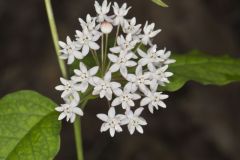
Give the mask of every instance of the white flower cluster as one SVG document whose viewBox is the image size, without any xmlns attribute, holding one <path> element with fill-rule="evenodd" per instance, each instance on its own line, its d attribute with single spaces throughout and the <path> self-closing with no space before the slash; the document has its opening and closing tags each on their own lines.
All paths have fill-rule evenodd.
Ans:
<svg viewBox="0 0 240 160">
<path fill-rule="evenodd" d="M 174 74 L 167 71 L 169 65 L 176 61 L 170 58 L 171 52 L 162 49 L 158 50 L 156 44 L 151 40 L 162 30 L 154 30 L 155 24 L 146 22 L 142 30 L 141 24 L 137 24 L 135 17 L 131 19 L 126 18 L 127 14 L 131 7 L 127 7 L 126 2 L 120 7 L 115 1 L 112 5 L 105 0 L 100 4 L 95 0 L 95 9 L 97 14 L 94 18 L 87 14 L 86 21 L 79 18 L 81 29 L 76 31 L 75 39 L 71 41 L 70 37 L 66 37 L 66 43 L 59 41 L 61 55 L 60 58 L 65 59 L 69 65 L 79 63 L 79 68 L 74 70 L 74 75 L 68 80 L 60 77 L 61 85 L 56 86 L 56 90 L 62 91 L 61 96 L 65 103 L 55 109 L 60 112 L 59 120 L 65 119 L 73 123 L 77 115 L 83 116 L 83 111 L 79 106 L 86 100 L 87 94 L 104 98 L 108 101 L 108 114 L 97 114 L 98 118 L 103 121 L 100 131 L 104 132 L 108 130 L 113 138 L 116 132 L 122 132 L 122 126 L 126 124 L 131 135 L 136 131 L 143 133 L 142 126 L 147 125 L 146 120 L 140 116 L 146 105 L 151 113 L 160 107 L 167 107 L 163 101 L 169 96 L 158 91 L 161 86 L 165 86 L 169 82 L 168 78 Z M 95 66 L 87 65 L 85 57 L 92 57 L 92 64 Z M 108 36 L 115 36 L 115 43 L 108 42 Z M 123 109 L 123 114 L 116 114 L 116 109 L 120 110 Z M 113 8 L 113 15 L 109 15 L 111 7 Z M 140 105 L 135 102 L 140 100 Z M 80 98 L 80 95 L 84 95 L 84 98 Z"/>
</svg>

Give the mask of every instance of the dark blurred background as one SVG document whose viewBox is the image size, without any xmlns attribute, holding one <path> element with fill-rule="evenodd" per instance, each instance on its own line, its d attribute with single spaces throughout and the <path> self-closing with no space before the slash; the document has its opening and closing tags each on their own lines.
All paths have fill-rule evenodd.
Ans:
<svg viewBox="0 0 240 160">
<path fill-rule="evenodd" d="M 144 115 L 149 124 L 145 128 L 145 133 L 141 135 L 137 134 L 130 136 L 126 130 L 112 139 L 106 134 L 101 134 L 99 130 L 101 123 L 95 116 L 97 112 L 106 112 L 106 108 L 101 101 L 88 103 L 83 120 L 83 131 L 85 154 L 86 160 L 240 160 L 240 107 L 239 103 L 240 95 L 240 84 L 236 83 L 221 87 L 213 86 L 204 86 L 191 82 L 175 93 L 169 93 L 170 97 L 166 102 L 169 108 L 160 110 L 151 116 L 147 111 Z M 59 82 L 60 73 L 54 51 L 43 0 L 0 0 L 0 81 L 0 96 L 21 89 L 32 89 L 52 98 L 60 104 L 59 93 L 53 89 Z M 215 55 L 229 54 L 235 57 L 240 57 L 240 0 L 164 0 L 169 4 L 170 8 L 161 8 L 147 0 L 124 0 L 133 6 L 129 16 L 136 16 L 140 24 L 147 20 L 156 22 L 156 27 L 164 29 L 155 41 L 161 46 L 166 46 L 174 52 L 183 53 L 196 49 Z M 93 6 L 94 0 L 53 0 L 54 11 L 60 39 L 64 40 L 67 35 L 74 36 L 74 30 L 79 28 L 78 17 L 85 17 L 87 13 L 93 13 Z M 76 160 L 76 155 L 73 135 L 72 125 L 63 122 L 61 148 L 56 160 Z"/>
</svg>

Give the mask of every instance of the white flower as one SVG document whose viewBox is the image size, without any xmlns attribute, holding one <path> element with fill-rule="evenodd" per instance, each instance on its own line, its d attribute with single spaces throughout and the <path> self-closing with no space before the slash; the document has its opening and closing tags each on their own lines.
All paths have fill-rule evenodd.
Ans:
<svg viewBox="0 0 240 160">
<path fill-rule="evenodd" d="M 162 94 L 162 92 L 156 92 L 156 88 L 155 90 L 149 91 L 146 95 L 146 97 L 141 100 L 140 105 L 143 106 L 148 105 L 148 108 L 151 113 L 153 113 L 155 107 L 158 111 L 158 106 L 163 107 L 161 108 L 166 108 L 166 104 L 161 100 L 163 100 L 168 98 L 168 95 Z"/>
<path fill-rule="evenodd" d="M 109 70 L 112 72 L 115 72 L 119 70 L 120 68 L 120 73 L 125 77 L 127 74 L 127 67 L 132 67 L 137 65 L 138 64 L 134 61 L 130 60 L 133 56 L 133 55 L 134 54 L 130 53 L 121 52 L 119 55 L 119 57 L 113 54 L 108 54 L 108 57 L 111 62 L 113 62 L 113 64 L 110 68 Z"/>
<path fill-rule="evenodd" d="M 81 84 L 79 86 L 81 92 L 85 92 L 87 89 L 89 85 L 89 83 L 91 84 L 93 83 L 92 79 L 94 76 L 98 71 L 99 67 L 97 66 L 94 67 L 88 70 L 87 71 L 87 67 L 83 64 L 85 63 L 81 62 L 79 64 L 79 68 L 81 69 L 77 70 L 77 69 L 74 70 L 75 76 L 72 76 L 71 79 L 77 82 L 81 82 Z"/>
<path fill-rule="evenodd" d="M 139 65 L 139 67 L 138 65 L 135 71 L 135 75 L 133 74 L 128 74 L 126 78 L 129 82 L 126 85 L 130 88 L 131 88 L 132 93 L 133 91 L 134 93 L 137 89 L 138 88 L 144 93 L 148 91 L 148 87 L 147 89 L 146 85 L 150 85 L 151 81 L 149 80 L 150 74 L 148 73 L 144 73 L 143 75 L 142 66 Z"/>
<path fill-rule="evenodd" d="M 104 79 L 103 79 L 96 77 L 93 78 L 93 83 L 94 83 L 93 85 L 95 86 L 92 94 L 94 95 L 98 95 L 99 93 L 100 97 L 101 98 L 105 97 L 109 100 L 113 99 L 112 98 L 112 93 L 119 89 L 119 88 L 121 85 L 120 83 L 116 82 L 111 82 L 111 72 L 107 72 L 104 77 Z"/>
<path fill-rule="evenodd" d="M 156 83 L 162 86 L 165 86 L 165 83 L 169 83 L 169 82 L 168 78 L 172 76 L 174 74 L 170 72 L 167 72 L 168 66 L 168 65 L 163 66 L 157 69 L 153 66 L 151 65 L 147 68 L 149 69 L 152 81 L 151 82 L 151 88 L 156 88 L 152 86 Z"/>
<path fill-rule="evenodd" d="M 159 64 L 162 65 L 168 65 L 176 62 L 176 60 L 172 59 L 170 59 L 171 53 L 171 51 L 166 51 L 166 48 L 163 49 L 158 51 L 157 55 L 162 59 L 162 62 L 160 63 L 155 63 L 156 66 L 159 66 Z"/>
<path fill-rule="evenodd" d="M 92 32 L 92 35 L 98 35 L 99 37 L 101 36 L 101 32 L 98 31 L 100 27 L 100 24 L 96 25 L 96 17 L 91 17 L 90 14 L 87 14 L 86 18 L 86 22 L 81 18 L 79 18 L 80 25 L 81 25 L 83 29 L 87 29 L 91 34 Z"/>
<path fill-rule="evenodd" d="M 147 50 L 147 54 L 140 49 L 137 50 L 139 55 L 142 57 L 138 62 L 139 64 L 143 66 L 147 65 L 150 66 L 148 65 L 153 65 L 153 63 L 157 63 L 165 61 L 164 60 L 158 56 L 158 52 L 162 52 L 161 51 L 157 51 L 157 45 L 154 45 Z"/>
<path fill-rule="evenodd" d="M 135 128 L 139 133 L 143 134 L 143 130 L 142 126 L 147 125 L 147 124 L 146 120 L 141 117 L 140 116 L 141 112 L 142 114 L 143 108 L 144 107 L 139 107 L 141 108 L 136 109 L 134 113 L 130 110 L 128 110 L 126 111 L 126 115 L 128 119 L 128 129 L 131 135 L 135 132 Z"/>
<path fill-rule="evenodd" d="M 150 44 L 148 45 L 152 45 L 151 38 L 155 37 L 161 30 L 159 29 L 154 31 L 155 23 L 153 23 L 149 25 L 148 26 L 148 22 L 146 22 L 144 27 L 143 30 L 144 34 L 139 36 L 142 38 L 142 43 L 145 45 Z"/>
<path fill-rule="evenodd" d="M 136 40 L 133 40 L 132 36 L 133 35 L 129 34 L 126 36 L 126 40 L 122 35 L 117 38 L 117 44 L 118 46 L 110 48 L 110 51 L 114 53 L 120 53 L 122 51 L 130 51 L 135 48 L 136 44 L 140 41 Z"/>
<path fill-rule="evenodd" d="M 135 100 L 137 100 L 141 98 L 141 96 L 137 94 L 133 93 L 131 93 L 131 89 L 127 86 L 125 86 L 123 90 L 123 91 L 119 89 L 116 93 L 115 91 L 115 93 L 117 97 L 113 100 L 111 105 L 113 106 L 117 106 L 117 105 L 121 104 L 123 109 L 131 109 L 129 108 L 135 106 L 134 101 Z"/>
<path fill-rule="evenodd" d="M 100 38 L 100 34 L 93 35 L 86 27 L 85 29 L 84 27 L 83 32 L 77 30 L 76 33 L 76 38 L 78 46 L 82 48 L 82 52 L 83 56 L 86 56 L 89 52 L 90 49 L 95 50 L 97 50 L 101 47 L 95 42 Z"/>
<path fill-rule="evenodd" d="M 114 137 L 116 131 L 117 132 L 122 132 L 121 124 L 122 125 L 123 125 L 121 121 L 126 117 L 123 115 L 116 115 L 115 110 L 115 108 L 113 107 L 111 107 L 108 112 L 108 115 L 104 114 L 97 114 L 97 117 L 104 122 L 101 127 L 100 131 L 102 132 L 106 132 L 105 131 L 109 130 L 111 137 Z"/>
<path fill-rule="evenodd" d="M 55 87 L 56 90 L 63 91 L 61 95 L 62 98 L 69 97 L 69 96 L 73 96 L 74 100 L 76 100 L 78 102 L 80 99 L 80 95 L 79 97 L 78 91 L 80 91 L 80 85 L 78 84 L 76 84 L 76 82 L 71 80 L 67 80 L 63 78 L 60 78 L 60 80 L 63 85 L 59 85 Z"/>
<path fill-rule="evenodd" d="M 124 17 L 127 15 L 128 11 L 132 8 L 130 7 L 127 8 L 127 4 L 125 2 L 120 8 L 119 5 L 115 2 L 114 1 L 113 9 L 115 16 L 113 22 L 113 24 L 117 26 L 118 25 L 122 25 L 122 27 L 125 19 Z"/>
<path fill-rule="evenodd" d="M 108 5 L 107 0 L 104 0 L 102 4 L 102 7 L 96 0 L 94 5 L 95 7 L 95 9 L 98 15 L 97 17 L 97 21 L 101 23 L 102 22 L 106 21 L 108 22 L 112 22 L 112 20 L 110 16 L 107 16 L 108 12 L 109 13 L 111 5 L 111 3 L 109 3 Z"/>
<path fill-rule="evenodd" d="M 71 64 L 73 63 L 75 58 L 80 59 L 84 58 L 83 57 L 82 53 L 78 50 L 82 49 L 76 46 L 76 42 L 72 41 L 71 40 L 69 36 L 67 36 L 66 41 L 68 43 L 65 43 L 61 41 L 59 41 L 59 44 L 62 49 L 61 48 L 60 52 L 63 53 L 60 57 L 62 59 L 68 59 L 67 64 Z"/>
<path fill-rule="evenodd" d="M 140 34 L 141 30 L 140 27 L 141 29 L 141 24 L 136 25 L 136 19 L 135 17 L 133 18 L 132 19 L 128 21 L 129 20 L 125 20 L 123 26 L 122 25 L 123 32 L 127 34 L 131 34 L 133 37 L 134 40 L 136 36 Z"/>
<path fill-rule="evenodd" d="M 77 104 L 73 103 L 69 104 L 61 104 L 61 106 L 56 107 L 55 110 L 59 112 L 61 112 L 61 113 L 58 118 L 58 120 L 61 120 L 65 118 L 66 116 L 66 120 L 69 121 L 69 119 L 72 124 L 75 120 L 76 116 L 76 114 L 80 116 L 83 116 L 83 112 L 78 106 L 77 108 Z"/>
</svg>

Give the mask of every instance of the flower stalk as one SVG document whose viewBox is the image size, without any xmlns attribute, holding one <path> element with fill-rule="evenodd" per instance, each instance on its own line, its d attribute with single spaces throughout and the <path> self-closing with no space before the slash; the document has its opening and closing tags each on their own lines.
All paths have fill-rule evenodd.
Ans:
<svg viewBox="0 0 240 160">
<path fill-rule="evenodd" d="M 51 32 L 54 45 L 56 55 L 57 55 L 58 62 L 61 72 L 61 73 L 64 78 L 68 78 L 67 71 L 64 61 L 65 60 L 60 59 L 60 49 L 58 44 L 59 38 L 58 40 L 58 35 L 55 21 L 52 9 L 51 0 L 45 0 L 45 5 L 47 13 L 47 15 Z M 81 126 L 80 117 L 77 117 L 74 123 L 74 129 L 76 148 L 78 160 L 84 160 L 82 143 Z M 86 99 L 83 104 L 82 106 L 84 107 L 86 105 L 87 101 Z"/>
<path fill-rule="evenodd" d="M 45 5 L 47 13 L 47 15 L 50 27 L 51 32 L 54 45 L 56 56 L 57 54 L 59 66 L 62 74 L 64 78 L 67 78 L 67 72 L 65 64 L 63 60 L 59 58 L 60 54 L 59 50 L 60 50 L 58 43 L 59 39 L 58 38 L 57 30 L 54 17 L 52 9 L 51 0 L 45 0 Z"/>
<path fill-rule="evenodd" d="M 81 125 L 81 121 L 80 117 L 76 117 L 74 124 L 74 132 L 76 145 L 77 157 L 78 159 L 76 160 L 84 160 L 83 147 L 82 140 Z M 88 101 L 89 100 L 85 100 L 85 102 L 84 100 L 81 106 L 81 108 L 84 108 L 86 105 Z"/>
</svg>

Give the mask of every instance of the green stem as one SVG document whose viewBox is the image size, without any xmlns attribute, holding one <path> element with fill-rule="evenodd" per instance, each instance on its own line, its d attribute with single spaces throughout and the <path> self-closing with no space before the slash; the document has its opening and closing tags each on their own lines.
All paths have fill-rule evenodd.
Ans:
<svg viewBox="0 0 240 160">
<path fill-rule="evenodd" d="M 107 58 L 108 46 L 108 35 L 107 33 L 105 37 L 106 37 L 105 45 L 104 58 L 104 65 L 106 65 Z M 105 69 L 107 69 L 107 68 L 106 66 L 105 68 L 104 66 L 104 72 L 108 71 L 106 70 Z"/>
<path fill-rule="evenodd" d="M 47 15 L 50 27 L 51 32 L 54 45 L 56 54 L 58 58 L 58 61 L 61 72 L 63 77 L 66 78 L 68 77 L 67 72 L 65 64 L 63 60 L 59 58 L 60 54 L 59 50 L 60 50 L 58 43 L 58 36 L 55 21 L 52 9 L 51 0 L 45 0 L 45 5 L 47 13 Z M 76 146 L 77 150 L 77 154 L 78 160 L 84 160 L 83 153 L 82 141 L 81 128 L 80 118 L 78 117 L 77 117 L 74 123 L 74 130 Z M 85 106 L 87 102 L 87 101 L 88 100 L 84 101 L 82 106 Z"/>
<path fill-rule="evenodd" d="M 118 36 L 120 29 L 120 25 L 118 25 L 115 38 L 114 46 L 116 46 L 116 44 Z"/>
<path fill-rule="evenodd" d="M 82 141 L 81 126 L 81 120 L 79 116 L 77 116 L 74 123 L 74 131 L 76 146 L 76 150 L 78 159 L 76 160 L 84 160 L 83 147 Z M 83 102 L 81 106 L 81 108 L 84 108 L 87 103 L 87 100 L 83 101 Z"/>
<path fill-rule="evenodd" d="M 66 78 L 67 78 L 67 72 L 65 64 L 63 60 L 59 58 L 60 54 L 60 49 L 58 43 L 59 39 L 58 41 L 58 36 L 56 26 L 54 17 L 52 9 L 51 0 L 45 0 L 45 5 L 47 13 L 47 15 L 51 31 L 53 41 L 56 55 L 57 55 L 58 59 L 59 66 L 63 77 Z"/>
<path fill-rule="evenodd" d="M 104 59 L 104 33 L 101 37 L 101 73 L 103 77 L 103 74 L 104 62 L 103 63 Z"/>
<path fill-rule="evenodd" d="M 100 64 L 98 58 L 96 53 L 95 55 L 95 53 L 92 49 L 91 51 L 92 55 L 97 66 L 101 65 Z"/>
<path fill-rule="evenodd" d="M 74 128 L 75 142 L 76 144 L 77 158 L 78 156 L 77 160 L 84 160 L 83 153 L 82 141 L 81 128 L 81 123 L 80 118 L 81 117 L 77 116 L 74 123 Z"/>
</svg>

